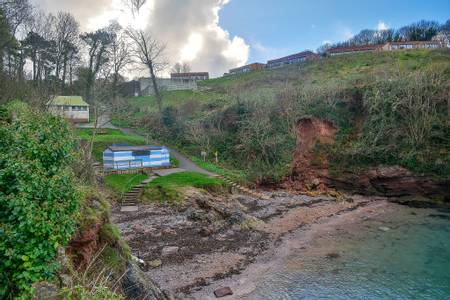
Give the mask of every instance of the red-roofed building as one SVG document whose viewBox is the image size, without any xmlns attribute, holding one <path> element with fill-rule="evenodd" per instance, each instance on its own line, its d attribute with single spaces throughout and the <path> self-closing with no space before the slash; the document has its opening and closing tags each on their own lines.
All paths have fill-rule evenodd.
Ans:
<svg viewBox="0 0 450 300">
<path fill-rule="evenodd" d="M 280 58 L 272 60 L 267 61 L 267 68 L 276 68 L 281 67 L 285 65 L 297 64 L 306 61 L 311 60 L 318 59 L 321 57 L 320 56 L 310 51 L 306 51 L 298 53 L 295 54 Z"/>
<path fill-rule="evenodd" d="M 382 50 L 383 46 L 384 45 L 364 45 L 360 46 L 355 46 L 341 47 L 329 49 L 327 52 L 328 55 L 332 56 L 346 54 L 353 53 L 366 52 L 377 51 Z"/>
<path fill-rule="evenodd" d="M 406 42 L 391 42 L 387 43 L 383 46 L 383 50 L 387 50 L 389 51 L 393 50 L 410 49 L 435 49 L 443 47 L 443 46 L 440 42 L 434 41 L 410 41 Z"/>
<path fill-rule="evenodd" d="M 236 68 L 230 69 L 229 72 L 230 76 L 232 74 L 236 74 L 245 73 L 265 68 L 265 64 L 261 63 L 254 63 L 250 64 Z"/>
</svg>

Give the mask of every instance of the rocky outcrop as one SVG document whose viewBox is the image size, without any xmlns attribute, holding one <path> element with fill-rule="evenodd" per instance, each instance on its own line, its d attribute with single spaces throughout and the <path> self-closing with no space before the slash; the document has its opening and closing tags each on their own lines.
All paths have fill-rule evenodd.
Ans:
<svg viewBox="0 0 450 300">
<path fill-rule="evenodd" d="M 79 228 L 72 238 L 67 248 L 67 252 L 72 256 L 74 265 L 81 269 L 83 269 L 88 265 L 92 258 L 99 249 L 99 232 L 103 224 L 103 223 L 99 221 L 90 225 L 85 228 Z"/>
<path fill-rule="evenodd" d="M 321 180 L 329 186 L 339 189 L 347 190 L 363 194 L 375 194 L 390 197 L 399 197 L 420 196 L 433 199 L 440 200 L 444 202 L 450 203 L 450 181 L 441 180 L 437 180 L 430 175 L 414 173 L 404 168 L 397 166 L 377 166 L 361 174 L 356 174 L 348 172 L 335 177 L 325 176 L 321 176 Z"/>
<path fill-rule="evenodd" d="M 315 118 L 303 118 L 298 121 L 297 126 L 298 143 L 294 157 L 291 175 L 284 183 L 282 187 L 305 191 L 313 191 L 324 192 L 331 188 L 363 194 L 379 195 L 398 198 L 405 197 L 421 197 L 450 203 L 450 180 L 436 180 L 432 175 L 414 173 L 404 168 L 397 166 L 375 166 L 368 170 L 355 173 L 348 171 L 342 171 L 338 174 L 330 174 L 327 155 L 319 150 L 316 144 L 333 144 L 336 132 L 336 128 L 328 121 Z"/>
<path fill-rule="evenodd" d="M 322 191 L 326 190 L 326 186 L 319 180 L 319 175 L 328 175 L 328 164 L 326 156 L 320 156 L 315 150 L 316 143 L 327 144 L 332 144 L 337 130 L 331 122 L 314 118 L 302 118 L 297 123 L 297 145 L 294 157 L 291 176 L 285 182 L 284 187 L 291 188 L 293 187 L 299 190 L 307 190 L 311 188 Z"/>
<path fill-rule="evenodd" d="M 151 280 L 145 277 L 141 270 L 133 264 L 129 264 L 127 267 L 127 270 L 122 280 L 122 288 L 126 298 L 132 300 L 136 299 L 145 300 L 170 300 L 174 299 L 172 295 L 166 291 L 161 290 L 157 284 Z"/>
</svg>

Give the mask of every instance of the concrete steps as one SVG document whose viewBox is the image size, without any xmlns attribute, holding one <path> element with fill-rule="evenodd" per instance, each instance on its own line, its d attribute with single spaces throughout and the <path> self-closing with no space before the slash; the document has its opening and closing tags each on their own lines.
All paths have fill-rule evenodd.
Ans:
<svg viewBox="0 0 450 300">
<path fill-rule="evenodd" d="M 230 185 L 234 188 L 238 190 L 243 193 L 247 194 L 253 197 L 265 200 L 269 200 L 270 198 L 262 193 L 259 192 L 240 185 L 225 177 L 221 175 L 217 175 L 216 178 L 220 178 L 221 179 Z"/>
<path fill-rule="evenodd" d="M 150 173 L 150 177 L 144 180 L 139 184 L 135 186 L 129 191 L 123 195 L 121 205 L 121 212 L 127 212 L 138 211 L 139 207 L 139 196 L 143 193 L 145 186 L 156 178 L 158 177 Z"/>
</svg>

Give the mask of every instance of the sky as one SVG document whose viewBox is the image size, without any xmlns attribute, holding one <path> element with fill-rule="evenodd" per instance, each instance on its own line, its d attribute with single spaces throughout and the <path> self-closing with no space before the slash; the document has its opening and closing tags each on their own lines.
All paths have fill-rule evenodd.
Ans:
<svg viewBox="0 0 450 300">
<path fill-rule="evenodd" d="M 314 50 L 326 42 L 334 42 L 346 40 L 363 29 L 376 29 L 397 28 L 422 19 L 444 22 L 450 18 L 450 0 L 444 0 L 379 0 L 375 1 L 361 0 L 308 0 L 148 0 L 138 15 L 133 16 L 122 0 L 31 0 L 39 7 L 47 12 L 70 11 L 79 20 L 83 31 L 94 30 L 107 25 L 111 19 L 117 19 L 124 27 L 129 25 L 151 31 L 158 40 L 166 45 L 166 59 L 169 63 L 184 62 L 190 64 L 193 71 L 209 71 L 212 76 L 218 76 L 230 69 L 250 62 L 262 62 L 308 49 Z"/>
</svg>

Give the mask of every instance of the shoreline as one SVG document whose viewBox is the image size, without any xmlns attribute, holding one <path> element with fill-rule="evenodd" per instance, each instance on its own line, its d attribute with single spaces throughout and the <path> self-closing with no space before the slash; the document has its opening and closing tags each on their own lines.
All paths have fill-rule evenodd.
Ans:
<svg viewBox="0 0 450 300">
<path fill-rule="evenodd" d="M 264 279 L 264 277 L 283 265 L 285 259 L 299 251 L 304 250 L 311 250 L 314 246 L 312 245 L 316 237 L 326 235 L 331 236 L 337 231 L 335 226 L 344 225 L 352 225 L 362 220 L 384 214 L 388 211 L 399 209 L 400 205 L 388 202 L 387 200 L 380 200 L 360 208 L 334 216 L 317 223 L 311 224 L 305 227 L 301 227 L 286 235 L 282 238 L 281 243 L 259 256 L 255 262 L 250 264 L 242 273 L 217 281 L 197 292 L 185 295 L 186 299 L 216 299 L 213 293 L 215 289 L 225 286 L 230 287 L 234 294 L 221 299 L 244 299 L 258 288 L 258 284 Z M 334 253 L 332 247 L 329 249 L 322 249 L 322 252 Z"/>
<path fill-rule="evenodd" d="M 142 206 L 139 213 L 123 213 L 113 210 L 113 219 L 130 245 L 133 254 L 145 262 L 142 268 L 147 278 L 158 283 L 162 288 L 171 292 L 178 299 L 216 299 L 213 292 L 218 288 L 228 286 L 233 292 L 233 296 L 227 296 L 222 299 L 240 299 L 252 293 L 266 274 L 282 264 L 283 260 L 296 251 L 307 251 L 317 236 L 329 234 L 338 224 L 352 224 L 359 220 L 381 214 L 386 210 L 400 205 L 387 202 L 386 198 L 352 195 L 347 197 L 348 201 L 339 201 L 332 197 L 320 196 L 313 197 L 292 194 L 282 191 L 270 193 L 270 200 L 262 200 L 242 195 L 223 196 L 207 195 L 193 191 L 188 196 L 184 206 L 175 211 L 172 206 L 161 204 L 151 204 Z"/>
</svg>

